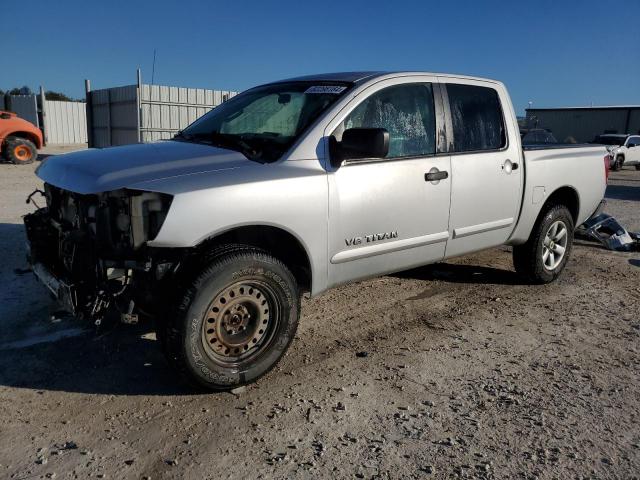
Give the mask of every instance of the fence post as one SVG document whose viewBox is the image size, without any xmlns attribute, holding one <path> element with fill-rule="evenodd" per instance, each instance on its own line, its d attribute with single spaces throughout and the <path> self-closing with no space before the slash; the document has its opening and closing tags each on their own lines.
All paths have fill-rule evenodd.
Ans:
<svg viewBox="0 0 640 480">
<path fill-rule="evenodd" d="M 137 128 L 138 140 L 141 144 L 143 140 L 142 137 L 141 120 L 142 116 L 141 105 L 141 95 L 142 83 L 141 70 L 139 67 L 137 70 Z"/>
<path fill-rule="evenodd" d="M 46 98 L 44 89 L 42 85 L 40 85 L 39 95 L 40 99 L 41 120 L 41 126 L 43 133 L 44 145 L 48 144 L 49 138 L 48 130 L 47 125 L 47 121 Z"/>
<path fill-rule="evenodd" d="M 93 131 L 93 119 L 92 115 L 93 111 L 92 106 L 92 102 L 91 85 L 89 79 L 85 79 L 85 87 L 86 109 L 86 116 L 87 138 L 88 148 L 92 148 L 94 144 Z"/>
</svg>

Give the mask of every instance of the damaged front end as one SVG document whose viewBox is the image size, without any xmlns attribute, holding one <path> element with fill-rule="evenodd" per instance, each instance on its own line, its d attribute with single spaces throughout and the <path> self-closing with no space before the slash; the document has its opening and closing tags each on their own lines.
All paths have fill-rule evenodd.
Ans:
<svg viewBox="0 0 640 480">
<path fill-rule="evenodd" d="M 43 193 L 47 205 L 24 217 L 28 243 L 28 259 L 35 274 L 55 296 L 64 308 L 80 318 L 88 319 L 99 325 L 107 315 L 113 313 L 119 315 L 121 320 L 131 323 L 137 321 L 135 306 L 142 303 L 172 263 L 147 245 L 157 235 L 165 219 L 173 198 L 166 194 L 125 189 L 102 193 L 81 195 L 46 184 Z"/>
</svg>

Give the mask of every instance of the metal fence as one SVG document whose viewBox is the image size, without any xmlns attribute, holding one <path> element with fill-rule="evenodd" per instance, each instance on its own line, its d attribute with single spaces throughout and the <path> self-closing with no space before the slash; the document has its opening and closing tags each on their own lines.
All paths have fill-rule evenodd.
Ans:
<svg viewBox="0 0 640 480">
<path fill-rule="evenodd" d="M 171 138 L 176 133 L 219 104 L 237 94 L 238 92 L 142 84 L 91 91 L 89 81 L 87 81 L 87 99 L 89 147 L 104 147 L 142 142 L 147 142 Z"/>
<path fill-rule="evenodd" d="M 235 95 L 237 92 L 150 85 L 142 84 L 141 89 L 140 100 L 141 108 L 140 123 L 141 141 L 146 142 L 170 138 L 176 134 L 180 129 L 184 128 L 219 104 Z"/>
<path fill-rule="evenodd" d="M 139 107 L 137 89 L 136 85 L 97 90 L 87 92 L 88 130 L 88 141 L 90 147 L 105 147 L 139 142 L 139 130 L 138 123 Z"/>
<path fill-rule="evenodd" d="M 16 113 L 20 117 L 32 123 L 38 127 L 40 127 L 39 112 L 37 95 L 34 94 L 30 95 L 5 95 L 6 103 L 6 108 L 11 111 Z"/>
<path fill-rule="evenodd" d="M 82 102 L 56 101 L 45 100 L 43 112 L 43 122 L 45 139 L 45 143 L 50 144 L 78 144 L 87 143 L 86 103 Z"/>
<path fill-rule="evenodd" d="M 14 112 L 20 117 L 30 122 L 42 130 L 45 144 L 76 144 L 87 143 L 86 103 L 82 102 L 64 101 L 53 101 L 45 99 L 44 89 L 40 87 L 40 94 L 22 95 L 7 95 L 1 96 L 0 108 Z"/>
</svg>

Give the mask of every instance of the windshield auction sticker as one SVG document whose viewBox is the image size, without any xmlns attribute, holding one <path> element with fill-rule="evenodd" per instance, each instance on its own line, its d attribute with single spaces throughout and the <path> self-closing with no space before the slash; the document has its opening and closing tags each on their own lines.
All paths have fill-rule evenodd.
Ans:
<svg viewBox="0 0 640 480">
<path fill-rule="evenodd" d="M 303 93 L 308 94 L 339 94 L 343 92 L 347 87 L 343 86 L 311 86 Z"/>
</svg>

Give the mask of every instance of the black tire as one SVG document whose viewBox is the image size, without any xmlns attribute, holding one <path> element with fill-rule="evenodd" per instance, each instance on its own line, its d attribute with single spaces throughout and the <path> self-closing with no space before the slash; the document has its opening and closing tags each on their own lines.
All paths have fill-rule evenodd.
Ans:
<svg viewBox="0 0 640 480">
<path fill-rule="evenodd" d="M 265 252 L 247 247 L 242 249 L 235 248 L 214 258 L 207 267 L 194 276 L 182 293 L 175 310 L 162 323 L 162 344 L 168 362 L 192 385 L 215 391 L 232 389 L 253 382 L 270 371 L 283 356 L 295 335 L 299 319 L 300 297 L 295 278 L 284 264 Z"/>
<path fill-rule="evenodd" d="M 8 161 L 15 164 L 31 164 L 37 157 L 37 149 L 34 143 L 29 140 L 19 137 L 11 136 L 6 139 L 3 151 L 4 158 Z"/>
<path fill-rule="evenodd" d="M 635 169 L 638 170 L 640 170 L 640 165 L 635 165 Z"/>
<path fill-rule="evenodd" d="M 624 156 L 620 155 L 618 155 L 615 160 L 612 170 L 616 171 L 622 169 L 624 162 Z"/>
<path fill-rule="evenodd" d="M 514 246 L 513 251 L 513 259 L 515 270 L 531 283 L 543 284 L 552 282 L 559 276 L 565 267 L 571 252 L 574 233 L 574 221 L 567 207 L 563 205 L 549 205 L 541 214 L 536 222 L 529 239 L 525 244 Z M 561 222 L 566 228 L 566 244 L 563 248 L 565 249 L 560 261 L 555 267 L 549 268 L 543 259 L 543 252 L 545 252 L 545 238 L 550 229 L 557 222 Z"/>
</svg>

